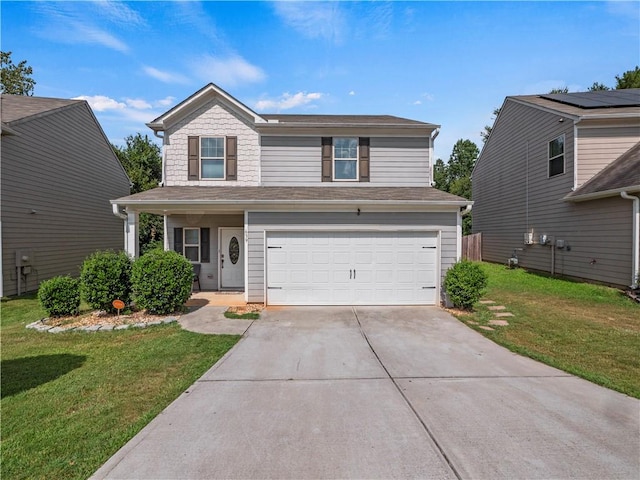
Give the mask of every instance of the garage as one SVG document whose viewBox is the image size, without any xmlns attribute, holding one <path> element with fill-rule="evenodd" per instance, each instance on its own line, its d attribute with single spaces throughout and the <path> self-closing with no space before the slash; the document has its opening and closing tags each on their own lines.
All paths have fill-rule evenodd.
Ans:
<svg viewBox="0 0 640 480">
<path fill-rule="evenodd" d="M 438 232 L 417 231 L 266 231 L 266 292 L 268 305 L 433 305 L 437 303 L 438 283 Z"/>
</svg>

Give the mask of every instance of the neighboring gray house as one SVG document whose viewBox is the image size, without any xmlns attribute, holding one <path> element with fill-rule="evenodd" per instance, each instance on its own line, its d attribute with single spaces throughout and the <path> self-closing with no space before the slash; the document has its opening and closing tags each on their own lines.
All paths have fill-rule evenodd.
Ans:
<svg viewBox="0 0 640 480">
<path fill-rule="evenodd" d="M 98 249 L 122 249 L 123 221 L 113 216 L 109 200 L 115 197 L 128 194 L 130 182 L 86 101 L 10 95 L 2 94 L 1 99 L 1 219 L 1 294 L 6 296 L 38 289 L 39 282 L 57 275 L 70 274 L 77 277 L 82 262 L 87 255 Z"/>
<path fill-rule="evenodd" d="M 126 209 L 129 219 L 129 252 L 134 255 L 138 212 L 165 214 L 165 248 L 179 251 L 201 267 L 201 287 L 212 290 L 229 289 L 244 290 L 246 301 L 280 305 L 402 304 L 436 304 L 440 302 L 442 274 L 461 256 L 461 212 L 472 202 L 431 188 L 433 142 L 439 126 L 391 116 L 327 115 L 259 115 L 211 83 L 147 125 L 163 140 L 163 187 L 113 200 L 115 214 Z"/>
<path fill-rule="evenodd" d="M 640 143 L 640 89 L 576 93 L 518 96 L 506 98 L 473 172 L 473 232 L 483 234 L 483 260 L 504 263 L 516 252 L 521 267 L 620 286 L 636 286 L 640 255 L 639 247 Z"/>
</svg>

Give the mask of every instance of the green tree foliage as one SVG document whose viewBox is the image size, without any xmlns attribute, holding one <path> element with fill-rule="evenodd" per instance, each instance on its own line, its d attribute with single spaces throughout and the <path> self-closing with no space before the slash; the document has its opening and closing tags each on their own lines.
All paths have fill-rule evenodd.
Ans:
<svg viewBox="0 0 640 480">
<path fill-rule="evenodd" d="M 616 82 L 616 89 L 640 88 L 640 67 L 636 66 L 635 69 L 626 71 L 620 76 L 615 76 Z"/>
<path fill-rule="evenodd" d="M 50 317 L 77 315 L 79 310 L 79 306 L 81 301 L 79 280 L 66 276 L 58 276 L 41 282 L 37 295 L 40 303 Z"/>
<path fill-rule="evenodd" d="M 85 259 L 81 268 L 81 294 L 84 299 L 92 308 L 115 312 L 116 310 L 112 305 L 113 300 L 118 299 L 128 305 L 131 295 L 131 277 L 132 263 L 130 258 L 125 252 L 105 251 L 96 251 Z"/>
<path fill-rule="evenodd" d="M 473 306 L 481 297 L 487 287 L 488 279 L 487 275 L 482 269 L 479 264 L 466 260 L 462 260 L 451 267 L 447 272 L 445 276 L 444 286 L 449 298 L 455 307 L 470 310 Z"/>
<path fill-rule="evenodd" d="M 594 82 L 591 87 L 588 88 L 588 91 L 602 91 L 611 90 L 611 88 L 603 84 L 598 82 Z"/>
<path fill-rule="evenodd" d="M 491 125 L 485 125 L 483 130 L 480 134 L 484 144 L 487 140 L 492 130 L 493 126 Z M 501 109 L 502 108 L 496 108 L 495 110 L 494 108 L 492 122 L 495 122 L 495 120 L 499 114 Z"/>
<path fill-rule="evenodd" d="M 554 88 L 552 89 L 547 93 L 552 94 L 558 94 L 569 93 L 569 91 L 568 87 L 562 87 L 560 88 Z"/>
<path fill-rule="evenodd" d="M 12 52 L 8 52 L 0 51 L 0 81 L 1 93 L 19 95 L 32 96 L 34 88 L 36 83 L 31 76 L 33 73 L 32 67 L 26 65 L 28 61 L 24 60 L 15 65 L 11 58 Z"/>
<path fill-rule="evenodd" d="M 132 182 L 132 194 L 137 193 L 157 187 L 161 180 L 162 172 L 162 160 L 160 147 L 152 141 L 148 136 L 139 134 L 130 135 L 126 138 L 124 147 L 112 145 L 113 149 Z M 139 220 L 139 230 L 140 250 L 141 254 L 157 246 L 162 239 L 163 233 L 163 216 L 146 213 L 141 213 Z"/>
<path fill-rule="evenodd" d="M 476 161 L 479 154 L 479 150 L 476 144 L 469 140 L 460 139 L 455 143 L 447 165 L 439 158 L 434 165 L 434 186 L 439 189 L 471 200 L 472 193 L 471 176 Z M 470 213 L 463 218 L 463 234 L 470 234 L 472 221 Z"/>
</svg>

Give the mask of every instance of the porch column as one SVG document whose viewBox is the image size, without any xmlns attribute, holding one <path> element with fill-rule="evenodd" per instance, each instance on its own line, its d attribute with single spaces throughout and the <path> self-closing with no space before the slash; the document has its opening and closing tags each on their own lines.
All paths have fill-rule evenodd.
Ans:
<svg viewBox="0 0 640 480">
<path fill-rule="evenodd" d="M 168 219 L 168 215 L 165 214 L 163 217 L 163 247 L 165 251 L 166 251 L 170 250 L 169 241 Z"/>
<path fill-rule="evenodd" d="M 131 212 L 127 211 L 126 229 L 125 236 L 125 248 L 127 253 L 133 258 L 138 258 L 139 250 L 139 216 L 138 212 Z"/>
</svg>

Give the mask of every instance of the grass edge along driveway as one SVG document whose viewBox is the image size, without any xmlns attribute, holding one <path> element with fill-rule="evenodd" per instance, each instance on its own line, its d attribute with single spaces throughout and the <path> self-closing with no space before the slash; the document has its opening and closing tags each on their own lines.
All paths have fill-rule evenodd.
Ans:
<svg viewBox="0 0 640 480">
<path fill-rule="evenodd" d="M 640 399 L 640 305 L 634 302 L 617 289 L 542 275 L 521 269 L 509 269 L 502 265 L 483 262 L 481 264 L 489 279 L 487 291 L 483 298 L 495 301 L 495 305 L 502 305 L 515 316 L 502 319 L 509 321 L 509 326 L 492 326 L 493 331 L 484 330 L 479 326 L 489 326 L 487 322 L 496 318 L 487 305 L 477 304 L 472 313 L 454 312 L 456 317 L 488 338 L 511 350 L 581 377 L 598 384 Z"/>
<path fill-rule="evenodd" d="M 1 437 L 2 459 L 0 475 L 4 479 L 83 479 L 89 476 L 228 351 L 241 337 L 228 335 L 202 335 L 182 330 L 177 324 L 109 332 L 74 332 L 54 334 L 26 329 L 25 325 L 46 316 L 32 295 L 2 301 L 1 309 L 2 361 Z"/>
</svg>

